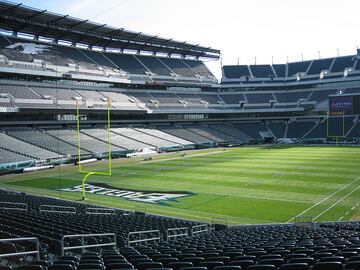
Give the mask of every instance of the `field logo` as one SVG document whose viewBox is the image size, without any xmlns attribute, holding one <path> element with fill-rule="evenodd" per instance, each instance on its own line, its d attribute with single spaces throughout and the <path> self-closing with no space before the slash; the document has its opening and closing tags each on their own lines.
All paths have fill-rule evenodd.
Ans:
<svg viewBox="0 0 360 270">
<path fill-rule="evenodd" d="M 86 192 L 92 194 L 123 198 L 128 200 L 133 201 L 157 204 L 163 204 L 167 201 L 176 201 L 176 199 L 184 197 L 193 195 L 192 193 L 186 192 L 180 191 L 182 192 L 159 192 L 145 191 L 135 190 L 117 189 L 104 184 L 85 184 L 84 187 Z M 70 188 L 61 189 L 62 191 L 75 192 L 83 192 L 83 185 L 78 185 Z"/>
</svg>

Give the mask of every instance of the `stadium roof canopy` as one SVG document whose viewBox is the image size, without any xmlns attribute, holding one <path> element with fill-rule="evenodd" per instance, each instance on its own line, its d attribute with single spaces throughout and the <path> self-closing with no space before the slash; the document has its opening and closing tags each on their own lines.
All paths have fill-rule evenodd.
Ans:
<svg viewBox="0 0 360 270">
<path fill-rule="evenodd" d="M 75 44 L 79 43 L 91 46 L 141 51 L 146 51 L 156 53 L 177 54 L 187 56 L 213 58 L 218 59 L 220 55 L 220 50 L 218 50 L 189 43 L 176 41 L 172 39 L 167 39 L 152 35 L 144 34 L 140 32 L 129 31 L 122 28 L 116 28 L 93 22 L 72 17 L 68 15 L 63 15 L 37 9 L 20 4 L 4 1 L 0 1 L 0 28 L 4 30 L 11 31 L 15 33 L 22 33 L 53 39 L 67 41 Z"/>
</svg>

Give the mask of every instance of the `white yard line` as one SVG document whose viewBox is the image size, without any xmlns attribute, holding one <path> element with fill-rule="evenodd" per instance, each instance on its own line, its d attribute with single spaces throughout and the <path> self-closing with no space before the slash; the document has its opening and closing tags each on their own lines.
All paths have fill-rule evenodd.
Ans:
<svg viewBox="0 0 360 270">
<path fill-rule="evenodd" d="M 340 189 L 334 192 L 328 196 L 324 198 L 312 206 L 305 210 L 299 214 L 293 217 L 286 222 L 287 223 L 291 222 L 293 220 L 297 217 L 302 215 L 309 211 L 320 204 L 327 200 L 339 192 L 345 189 L 350 186 L 354 183 L 358 181 L 360 178 L 360 177 L 358 177 L 350 183 L 346 185 Z"/>
<path fill-rule="evenodd" d="M 352 194 L 359 189 L 360 189 L 360 186 L 357 187 L 357 188 L 353 190 L 349 193 L 340 199 L 329 207 L 322 212 L 317 216 L 313 219 L 315 220 L 317 219 L 325 213 L 327 212 L 341 202 Z M 350 211 L 348 211 L 345 215 L 349 214 Z"/>
</svg>

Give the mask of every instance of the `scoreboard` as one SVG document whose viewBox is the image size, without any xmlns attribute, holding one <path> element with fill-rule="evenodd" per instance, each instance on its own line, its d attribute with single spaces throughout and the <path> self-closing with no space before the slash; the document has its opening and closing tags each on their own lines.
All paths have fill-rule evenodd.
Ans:
<svg viewBox="0 0 360 270">
<path fill-rule="evenodd" d="M 329 102 L 330 114 L 333 115 L 338 115 L 343 114 L 347 115 L 356 114 L 360 114 L 360 95 L 354 95 L 352 96 L 346 95 L 342 96 L 330 96 L 329 98 Z"/>
</svg>

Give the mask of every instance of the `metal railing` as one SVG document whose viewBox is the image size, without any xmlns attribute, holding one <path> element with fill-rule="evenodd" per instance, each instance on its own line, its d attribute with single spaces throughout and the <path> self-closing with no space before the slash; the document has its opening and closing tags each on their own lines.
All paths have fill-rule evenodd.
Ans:
<svg viewBox="0 0 360 270">
<path fill-rule="evenodd" d="M 63 256 L 67 250 L 70 250 L 81 249 L 83 253 L 86 248 L 102 247 L 109 246 L 114 246 L 116 250 L 117 246 L 116 239 L 116 237 L 115 233 L 105 233 L 101 234 L 84 234 L 68 235 L 64 235 L 61 240 L 61 255 Z M 110 236 L 114 238 L 113 242 L 106 243 L 92 244 L 86 244 L 85 242 L 85 238 L 94 237 L 101 237 L 104 236 Z M 65 240 L 70 238 L 74 238 L 81 239 L 81 245 L 75 246 L 65 246 Z"/>
<path fill-rule="evenodd" d="M 219 224 L 223 225 L 228 226 L 228 220 L 224 218 L 219 218 L 213 217 L 211 223 L 214 224 Z"/>
<path fill-rule="evenodd" d="M 93 207 L 91 208 L 86 208 L 86 214 L 104 215 L 115 215 L 116 213 L 115 209 L 111 208 L 99 208 Z"/>
<path fill-rule="evenodd" d="M 171 228 L 166 230 L 166 238 L 167 240 L 180 238 L 181 237 L 187 237 L 189 236 L 189 232 L 188 227 L 181 227 L 179 228 Z"/>
<path fill-rule="evenodd" d="M 25 251 L 12 253 L 0 254 L 0 258 L 7 257 L 12 257 L 25 255 L 29 255 L 36 254 L 37 260 L 40 260 L 40 244 L 38 238 L 34 237 L 27 237 L 23 238 L 14 238 L 4 239 L 0 239 L 0 242 L 17 242 L 28 241 L 32 241 L 36 243 L 36 250 Z"/>
<path fill-rule="evenodd" d="M 296 216 L 294 219 L 294 224 L 299 227 L 313 227 L 314 225 L 314 218 L 311 216 Z"/>
<path fill-rule="evenodd" d="M 28 211 L 28 205 L 25 203 L 21 203 L 7 202 L 1 201 L 0 204 L 0 209 L 9 210 L 15 210 L 24 211 Z"/>
<path fill-rule="evenodd" d="M 131 244 L 144 243 L 151 242 L 160 241 L 161 237 L 160 231 L 158 230 L 150 230 L 148 231 L 144 231 L 130 232 L 128 235 L 128 242 L 127 244 L 130 248 Z"/>
<path fill-rule="evenodd" d="M 40 212 L 44 212 L 61 213 L 71 213 L 75 214 L 76 212 L 76 208 L 74 207 L 63 206 L 51 205 L 40 205 L 39 210 Z"/>
<path fill-rule="evenodd" d="M 140 206 L 136 205 L 135 205 L 134 209 L 134 213 L 141 213 L 146 214 L 147 210 L 147 208 L 145 207 Z"/>
<path fill-rule="evenodd" d="M 206 234 L 211 232 L 211 224 L 199 224 L 201 225 L 192 226 L 191 229 L 191 236 L 192 236 L 203 233 Z"/>
</svg>

